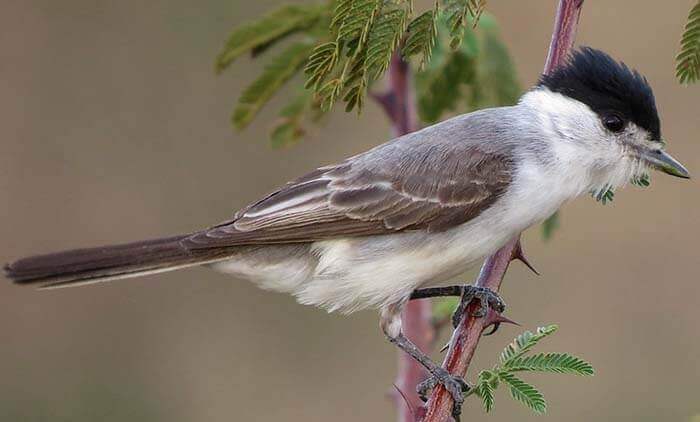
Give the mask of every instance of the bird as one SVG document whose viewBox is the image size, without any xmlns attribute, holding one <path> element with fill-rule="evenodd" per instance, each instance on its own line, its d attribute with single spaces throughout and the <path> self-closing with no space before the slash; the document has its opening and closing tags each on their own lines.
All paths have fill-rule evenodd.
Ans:
<svg viewBox="0 0 700 422">
<path fill-rule="evenodd" d="M 135 277 L 202 265 L 252 282 L 264 289 L 292 294 L 298 302 L 345 314 L 370 308 L 379 310 L 380 327 L 388 339 L 421 363 L 432 376 L 430 385 L 443 384 L 458 405 L 468 385 L 459 377 L 448 373 L 422 352 L 403 334 L 400 314 L 406 303 L 418 292 L 443 285 L 501 247 L 519 233 L 551 216 L 566 202 L 585 194 L 599 195 L 646 176 L 652 168 L 680 178 L 690 178 L 688 170 L 665 151 L 654 94 L 646 78 L 604 52 L 590 47 L 580 47 L 552 72 L 545 74 L 512 105 L 470 112 L 396 138 L 343 161 L 318 168 L 248 205 L 226 221 L 192 233 L 124 244 L 79 249 L 22 258 L 4 266 L 5 275 L 17 284 L 54 288 Z M 496 293 L 465 285 L 468 293 L 501 312 L 503 305 Z"/>
</svg>

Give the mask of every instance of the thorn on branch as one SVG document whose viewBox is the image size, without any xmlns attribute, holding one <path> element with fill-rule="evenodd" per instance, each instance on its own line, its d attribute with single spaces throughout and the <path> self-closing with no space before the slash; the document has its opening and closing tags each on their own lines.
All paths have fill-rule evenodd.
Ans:
<svg viewBox="0 0 700 422">
<path fill-rule="evenodd" d="M 392 396 L 396 397 L 397 394 L 402 398 L 405 405 L 408 409 L 412 416 L 413 420 L 419 421 L 422 416 L 418 414 L 423 412 L 418 412 L 422 410 L 422 407 L 416 410 L 411 404 L 404 392 L 394 383 L 393 386 L 395 390 L 392 394 L 392 392 L 388 393 Z"/>
<path fill-rule="evenodd" d="M 525 255 L 520 241 L 519 240 L 513 251 L 512 259 L 516 259 L 523 263 L 527 267 L 534 273 L 539 276 L 541 275 L 531 263 Z"/>
<path fill-rule="evenodd" d="M 493 326 L 492 330 L 482 335 L 487 336 L 493 335 L 499 328 L 501 324 L 511 324 L 519 326 L 521 325 L 519 323 L 506 317 L 490 308 L 488 312 L 483 326 L 484 330 L 490 326 Z"/>
</svg>

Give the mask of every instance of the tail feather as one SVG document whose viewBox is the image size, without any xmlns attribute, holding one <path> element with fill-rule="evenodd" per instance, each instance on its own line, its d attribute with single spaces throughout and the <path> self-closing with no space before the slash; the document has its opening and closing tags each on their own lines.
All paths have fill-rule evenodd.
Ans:
<svg viewBox="0 0 700 422">
<path fill-rule="evenodd" d="M 150 273 L 168 271 L 224 259 L 231 254 L 231 248 L 219 248 L 191 250 L 182 245 L 181 241 L 190 235 L 171 237 L 123 244 L 72 250 L 49 254 L 26 257 L 6 265 L 4 268 L 6 276 L 19 284 L 39 284 L 43 287 L 58 287 L 133 277 Z"/>
</svg>

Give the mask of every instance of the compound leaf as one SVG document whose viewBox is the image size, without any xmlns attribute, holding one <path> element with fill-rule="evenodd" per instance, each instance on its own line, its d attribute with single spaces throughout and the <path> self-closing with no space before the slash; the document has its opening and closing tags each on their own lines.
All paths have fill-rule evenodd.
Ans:
<svg viewBox="0 0 700 422">
<path fill-rule="evenodd" d="M 522 356 L 544 338 L 554 333 L 558 329 L 558 325 L 550 325 L 543 327 L 538 327 L 535 333 L 527 331 L 517 336 L 502 352 L 500 357 L 500 361 L 503 366 L 507 366 L 509 362 Z"/>
<path fill-rule="evenodd" d="M 438 2 L 433 9 L 423 13 L 411 21 L 407 28 L 407 34 L 402 51 L 403 57 L 408 57 L 420 54 L 420 68 L 423 69 L 426 64 L 430 62 L 433 48 L 436 42 L 438 34 L 438 27 L 437 20 L 439 15 Z"/>
<path fill-rule="evenodd" d="M 690 11 L 681 41 L 680 51 L 676 58 L 676 76 L 681 83 L 690 83 L 700 81 L 700 1 L 698 1 L 694 7 Z"/>
<path fill-rule="evenodd" d="M 322 8 L 317 5 L 288 5 L 275 10 L 252 22 L 240 26 L 233 31 L 216 61 L 216 71 L 220 72 L 227 68 L 235 59 L 246 52 L 268 47 L 272 43 L 296 31 L 310 27 L 321 16 Z"/>
<path fill-rule="evenodd" d="M 312 47 L 309 42 L 298 42 L 291 45 L 267 65 L 261 75 L 242 93 L 232 118 L 234 126 L 239 129 L 245 128 L 272 96 L 304 65 Z"/>
<path fill-rule="evenodd" d="M 542 394 L 533 386 L 509 373 L 500 373 L 499 376 L 501 380 L 509 386 L 512 397 L 521 402 L 538 414 L 542 414 L 546 412 L 546 402 Z"/>
<path fill-rule="evenodd" d="M 525 371 L 531 371 L 557 373 L 565 373 L 589 376 L 594 374 L 594 369 L 589 363 L 573 355 L 565 353 L 539 353 L 534 355 L 515 358 L 508 361 L 502 368 L 508 372 Z"/>
</svg>

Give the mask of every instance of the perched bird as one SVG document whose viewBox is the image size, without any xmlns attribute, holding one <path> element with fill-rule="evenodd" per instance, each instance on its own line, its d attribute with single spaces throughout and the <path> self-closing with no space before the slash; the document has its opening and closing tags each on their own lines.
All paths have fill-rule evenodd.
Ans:
<svg viewBox="0 0 700 422">
<path fill-rule="evenodd" d="M 387 337 L 425 366 L 437 382 L 444 384 L 459 403 L 465 383 L 436 365 L 402 334 L 400 312 L 415 290 L 444 284 L 505 244 L 518 233 L 552 215 L 564 203 L 582 194 L 606 192 L 643 176 L 651 168 L 688 179 L 688 171 L 665 151 L 653 93 L 646 79 L 601 51 L 582 47 L 552 73 L 545 75 L 512 106 L 486 109 L 459 116 L 390 141 L 337 164 L 321 167 L 240 210 L 231 220 L 194 233 L 126 244 L 74 250 L 20 259 L 5 266 L 6 275 L 16 283 L 59 287 L 134 277 L 201 265 L 250 280 L 265 289 L 290 293 L 301 303 L 344 313 L 377 307 L 381 315 L 380 325 Z M 490 292 L 464 287 L 483 302 L 501 308 L 500 300 Z"/>
</svg>

